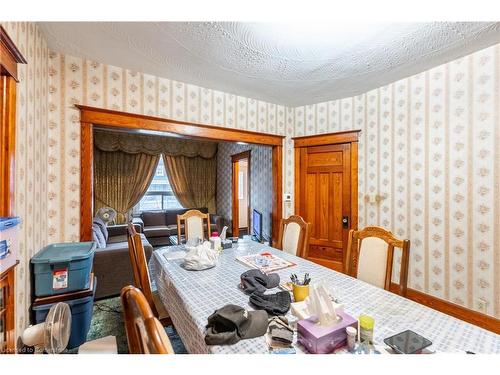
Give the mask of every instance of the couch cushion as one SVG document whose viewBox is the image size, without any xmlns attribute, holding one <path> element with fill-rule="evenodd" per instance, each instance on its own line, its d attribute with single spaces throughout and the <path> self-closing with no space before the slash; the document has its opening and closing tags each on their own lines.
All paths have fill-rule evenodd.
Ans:
<svg viewBox="0 0 500 375">
<path fill-rule="evenodd" d="M 144 211 L 141 215 L 141 219 L 143 220 L 145 227 L 150 226 L 165 226 L 166 224 L 166 216 L 165 211 Z"/>
<path fill-rule="evenodd" d="M 125 235 L 121 235 L 113 236 L 108 238 L 107 245 L 117 243 L 123 242 L 127 242 L 128 244 L 128 239 L 127 235 L 123 234 Z"/>
<path fill-rule="evenodd" d="M 128 248 L 128 240 L 127 235 L 119 235 L 121 236 L 110 237 L 107 244 L 105 249 L 110 250 L 124 248 Z M 141 239 L 143 243 L 144 246 L 150 246 L 150 245 L 147 239 L 142 232 L 141 234 L 140 232 Z"/>
<path fill-rule="evenodd" d="M 144 234 L 148 237 L 160 237 L 167 236 L 169 235 L 169 231 L 168 226 L 164 225 L 160 225 L 158 226 L 145 226 L 144 230 Z"/>
<path fill-rule="evenodd" d="M 167 210 L 166 213 L 166 224 L 169 225 L 176 225 L 177 221 L 177 215 L 180 215 L 186 212 L 188 210 L 184 209 L 177 209 L 173 210 Z"/>
</svg>

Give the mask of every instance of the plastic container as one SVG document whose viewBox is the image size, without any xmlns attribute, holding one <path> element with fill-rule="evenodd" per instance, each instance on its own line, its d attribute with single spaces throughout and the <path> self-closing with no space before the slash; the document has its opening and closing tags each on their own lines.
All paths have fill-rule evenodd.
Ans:
<svg viewBox="0 0 500 375">
<path fill-rule="evenodd" d="M 54 244 L 47 246 L 38 252 L 30 261 L 33 265 L 35 294 L 37 297 L 61 294 L 79 290 L 88 289 L 90 282 L 90 276 L 96 244 L 93 242 L 76 242 L 72 243 L 64 243 Z"/>
<path fill-rule="evenodd" d="M 366 315 L 361 315 L 359 318 L 360 337 L 360 341 L 361 343 L 366 342 L 372 344 L 373 342 L 374 326 L 375 322 L 373 317 Z"/>
<path fill-rule="evenodd" d="M 21 220 L 17 217 L 1 217 L 0 220 L 0 273 L 2 273 L 15 264 L 17 260 L 18 245 L 17 236 L 18 228 Z"/>
<path fill-rule="evenodd" d="M 351 326 L 347 326 L 349 327 L 346 327 L 347 341 L 347 346 L 349 351 L 353 351 L 355 348 L 357 333 L 357 329 Z"/>
<path fill-rule="evenodd" d="M 73 349 L 85 343 L 92 319 L 93 303 L 97 283 L 95 278 L 94 281 L 93 295 L 82 298 L 65 300 L 63 295 L 60 296 L 60 300 L 57 302 L 63 302 L 68 304 L 70 308 L 72 316 L 71 328 L 71 332 L 68 344 L 67 349 Z M 48 304 L 33 306 L 33 310 L 36 324 L 44 322 L 50 309 L 56 302 Z"/>
</svg>

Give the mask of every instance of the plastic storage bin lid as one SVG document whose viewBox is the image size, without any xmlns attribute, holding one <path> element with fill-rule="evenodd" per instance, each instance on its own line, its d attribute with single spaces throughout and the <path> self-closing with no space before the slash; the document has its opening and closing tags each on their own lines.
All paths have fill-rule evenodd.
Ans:
<svg viewBox="0 0 500 375">
<path fill-rule="evenodd" d="M 6 230 L 16 226 L 16 225 L 20 224 L 21 221 L 19 217 L 0 217 L 0 231 Z"/>
<path fill-rule="evenodd" d="M 87 259 L 95 250 L 96 246 L 96 242 L 75 242 L 73 243 L 61 243 L 48 245 L 31 258 L 31 263 L 35 264 L 50 263 L 60 263 L 80 260 Z"/>
</svg>

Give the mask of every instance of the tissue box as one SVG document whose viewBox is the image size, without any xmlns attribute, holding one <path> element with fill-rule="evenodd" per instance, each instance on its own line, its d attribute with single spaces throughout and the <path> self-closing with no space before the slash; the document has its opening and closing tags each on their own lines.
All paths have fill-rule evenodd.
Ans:
<svg viewBox="0 0 500 375">
<path fill-rule="evenodd" d="M 338 311 L 337 316 L 342 319 L 336 324 L 329 327 L 323 327 L 315 323 L 315 320 L 311 319 L 300 320 L 297 324 L 298 340 L 310 353 L 321 354 L 331 353 L 336 349 L 347 344 L 347 340 L 346 327 L 351 326 L 357 329 L 357 320 L 349 315 L 342 311 Z"/>
</svg>

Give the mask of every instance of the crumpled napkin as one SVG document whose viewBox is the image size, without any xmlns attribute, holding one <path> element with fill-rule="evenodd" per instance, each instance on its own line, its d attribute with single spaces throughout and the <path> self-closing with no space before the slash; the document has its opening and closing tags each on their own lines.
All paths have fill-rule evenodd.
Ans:
<svg viewBox="0 0 500 375">
<path fill-rule="evenodd" d="M 184 259 L 184 268 L 190 270 L 203 270 L 208 269 L 213 267 L 217 264 L 219 253 L 215 250 L 211 249 L 210 244 L 207 240 L 202 244 L 194 247 L 186 246 L 187 253 Z"/>
</svg>

